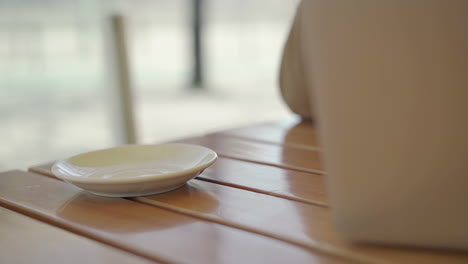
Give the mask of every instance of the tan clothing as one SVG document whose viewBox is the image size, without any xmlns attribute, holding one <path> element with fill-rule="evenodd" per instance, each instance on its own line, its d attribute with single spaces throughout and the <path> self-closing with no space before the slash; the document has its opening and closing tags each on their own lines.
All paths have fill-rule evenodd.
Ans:
<svg viewBox="0 0 468 264">
<path fill-rule="evenodd" d="M 302 16 L 302 2 L 298 8 L 294 21 L 283 52 L 283 59 L 281 64 L 279 81 L 281 93 L 284 100 L 290 109 L 295 113 L 306 119 L 310 119 L 312 118 L 310 101 L 309 96 L 311 96 L 311 92 L 308 85 L 305 80 L 304 73 L 304 68 L 301 47 L 301 35 L 302 33 L 300 19 Z"/>
</svg>

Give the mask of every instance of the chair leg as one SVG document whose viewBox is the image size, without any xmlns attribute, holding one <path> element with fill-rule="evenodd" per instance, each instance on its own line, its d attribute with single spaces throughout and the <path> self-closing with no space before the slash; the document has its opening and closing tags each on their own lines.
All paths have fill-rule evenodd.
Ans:
<svg viewBox="0 0 468 264">
<path fill-rule="evenodd" d="M 202 0 L 192 0 L 193 5 L 192 8 L 192 39 L 193 43 L 192 47 L 194 64 L 193 62 L 193 72 L 192 87 L 197 88 L 203 88 L 203 68 L 202 37 Z"/>
<path fill-rule="evenodd" d="M 134 109 L 133 94 L 131 84 L 131 79 L 129 67 L 127 40 L 125 25 L 125 17 L 121 15 L 114 15 L 111 17 L 112 31 L 112 40 L 115 59 L 117 75 L 119 99 L 121 120 L 122 123 L 121 128 L 122 138 L 125 143 L 132 144 L 137 143 L 135 119 L 134 114 Z"/>
</svg>

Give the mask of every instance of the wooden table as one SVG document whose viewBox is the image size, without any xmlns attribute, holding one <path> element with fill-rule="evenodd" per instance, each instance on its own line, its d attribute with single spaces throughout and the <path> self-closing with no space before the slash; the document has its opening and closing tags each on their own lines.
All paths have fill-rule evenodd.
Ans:
<svg viewBox="0 0 468 264">
<path fill-rule="evenodd" d="M 179 141 L 194 143 L 210 147 L 218 153 L 219 160 L 202 174 L 179 189 L 162 194 L 128 199 L 99 197 L 57 179 L 50 173 L 51 164 L 30 167 L 29 171 L 11 171 L 0 174 L 0 263 L 225 263 L 468 263 L 468 254 L 444 251 L 382 247 L 351 244 L 340 237 L 331 225 L 329 204 L 324 186 L 324 176 L 319 160 L 320 149 L 317 145 L 314 127 L 311 123 L 300 123 L 294 119 L 280 122 L 263 123 Z"/>
</svg>

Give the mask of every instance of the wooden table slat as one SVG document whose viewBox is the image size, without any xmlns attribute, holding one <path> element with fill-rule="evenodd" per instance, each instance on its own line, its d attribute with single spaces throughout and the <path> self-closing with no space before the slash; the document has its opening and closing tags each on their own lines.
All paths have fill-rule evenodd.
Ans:
<svg viewBox="0 0 468 264">
<path fill-rule="evenodd" d="M 181 188 L 164 194 L 126 199 L 97 197 L 57 180 L 30 173 L 20 172 L 7 173 L 0 176 L 7 179 L 7 186 L 0 185 L 0 203 L 73 231 L 151 259 L 173 262 L 207 263 L 254 262 L 277 262 L 338 263 L 355 261 L 369 263 L 468 263 L 468 254 L 436 250 L 408 249 L 351 244 L 342 239 L 335 231 L 331 223 L 324 186 L 324 175 L 319 161 L 320 150 L 318 146 L 314 124 L 291 119 L 286 121 L 264 123 L 179 141 L 203 145 L 215 150 L 221 157 L 216 164 Z M 33 167 L 31 170 L 51 177 L 50 165 Z M 197 236 L 200 240 L 208 245 L 197 245 L 194 250 L 188 246 Z M 109 220 L 116 229 L 109 230 L 105 225 Z M 162 244 L 164 239 L 169 240 L 169 245 Z M 41 197 L 41 193 L 47 193 L 47 198 Z M 263 245 L 257 252 L 258 243 Z M 136 228 L 145 229 L 140 232 Z"/>
<path fill-rule="evenodd" d="M 326 206 L 328 201 L 325 190 L 325 175 L 315 174 L 283 169 L 271 166 L 224 158 L 219 158 L 217 162 L 205 171 L 197 178 L 209 180 L 229 185 L 234 185 L 245 189 L 258 191 L 285 198 L 308 203 Z"/>
<path fill-rule="evenodd" d="M 153 261 L 147 260 L 142 258 L 83 237 L 44 223 L 5 208 L 0 207 L 0 263 L 72 263 L 82 264 L 83 263 L 107 263 L 111 264 L 118 263 L 133 263 L 137 264 L 142 263 L 156 263 Z"/>
<path fill-rule="evenodd" d="M 447 252 L 438 252 L 439 254 L 427 250 L 402 251 L 397 248 L 384 248 L 352 245 L 343 240 L 335 231 L 331 223 L 330 212 L 328 208 L 301 203 L 244 190 L 197 180 L 193 180 L 177 190 L 161 194 L 136 198 L 137 201 L 197 217 L 207 220 L 273 237 L 314 250 L 321 250 L 329 254 L 333 254 L 361 262 L 378 263 L 382 260 L 401 263 L 440 263 L 440 261 L 449 261 L 461 263 L 468 260 L 468 255 L 463 255 L 460 260 L 460 255 Z"/>
<path fill-rule="evenodd" d="M 296 123 L 293 121 L 290 123 L 279 125 L 276 123 L 267 123 L 232 129 L 215 133 L 213 134 L 226 135 L 256 141 L 295 147 L 313 150 L 319 149 L 319 146 L 316 131 L 311 122 L 302 122 Z"/>
<path fill-rule="evenodd" d="M 219 156 L 263 164 L 288 169 L 319 174 L 323 174 L 319 158 L 319 152 L 312 150 L 287 146 L 276 145 L 260 142 L 251 141 L 229 136 L 216 134 L 198 137 L 174 141 L 176 142 L 196 144 L 208 147 L 217 152 Z"/>
<path fill-rule="evenodd" d="M 0 205 L 13 207 L 21 212 L 37 218 L 43 219 L 52 224 L 96 240 L 150 259 L 163 262 L 192 263 L 340 263 L 340 259 L 310 251 L 275 239 L 214 223 L 119 198 L 110 198 L 95 196 L 67 183 L 32 173 L 16 171 L 0 174 L 1 183 L 0 188 Z"/>
</svg>

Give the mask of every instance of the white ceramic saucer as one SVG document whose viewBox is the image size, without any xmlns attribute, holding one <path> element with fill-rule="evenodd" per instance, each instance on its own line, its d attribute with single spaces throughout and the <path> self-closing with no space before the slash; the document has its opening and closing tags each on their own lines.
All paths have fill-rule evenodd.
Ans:
<svg viewBox="0 0 468 264">
<path fill-rule="evenodd" d="M 212 165 L 217 160 L 217 154 L 210 149 L 201 146 L 188 144 L 162 144 L 160 145 L 130 145 L 85 153 L 57 162 L 52 167 L 53 174 L 59 178 L 97 195 L 116 197 L 126 197 L 141 196 L 160 193 L 175 189 L 183 185 L 187 181 L 197 176 L 206 168 Z"/>
</svg>

